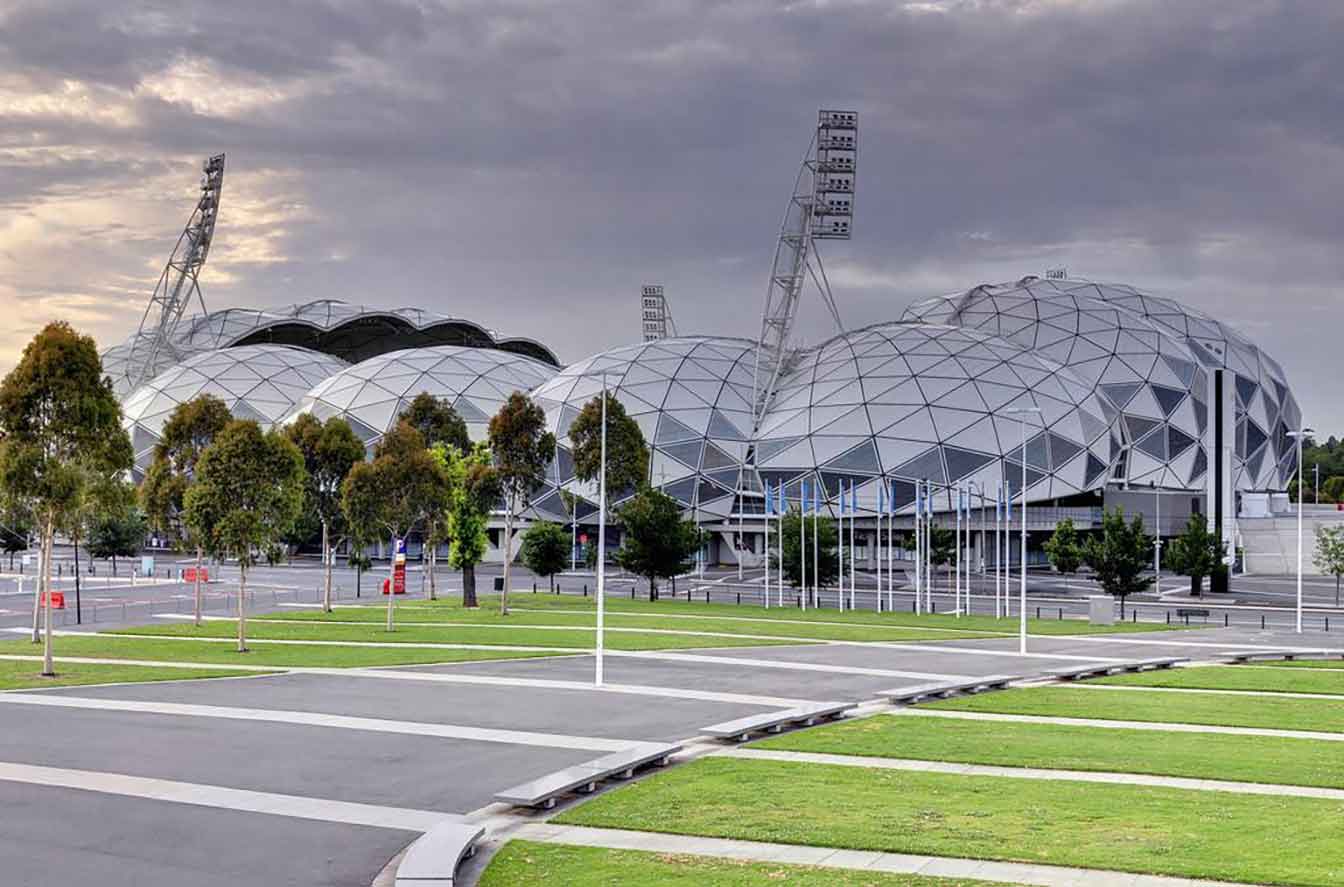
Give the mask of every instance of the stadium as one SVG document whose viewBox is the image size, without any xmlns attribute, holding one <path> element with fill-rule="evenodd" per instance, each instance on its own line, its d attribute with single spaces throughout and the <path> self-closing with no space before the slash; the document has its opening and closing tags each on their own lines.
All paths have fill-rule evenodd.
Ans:
<svg viewBox="0 0 1344 887">
<path fill-rule="evenodd" d="M 205 392 L 221 398 L 236 415 L 276 428 L 303 412 L 345 418 L 370 449 L 422 390 L 453 404 L 475 439 L 484 439 L 489 418 L 513 390 L 528 392 L 544 409 L 561 446 L 529 515 L 585 526 L 594 523 L 596 490 L 574 478 L 566 431 L 581 407 L 607 385 L 641 428 L 652 450 L 649 482 L 677 499 L 714 538 L 707 556 L 713 562 L 754 564 L 762 548 L 763 489 L 767 483 L 795 501 L 803 482 L 819 484 L 825 510 L 836 508 L 840 488 L 856 487 L 861 514 L 878 510 L 879 489 L 892 490 L 898 517 L 912 511 L 915 481 L 928 480 L 938 492 L 937 508 L 950 511 L 957 488 L 992 492 L 1003 482 L 1018 496 L 1023 474 L 1022 407 L 1040 409 L 1027 418 L 1025 462 L 1032 531 L 1047 532 L 1064 515 L 1089 527 L 1107 504 L 1122 503 L 1139 512 L 1155 494 L 1164 496 L 1162 530 L 1168 534 L 1217 496 L 1213 469 L 1219 447 L 1228 455 L 1229 518 L 1254 502 L 1282 496 L 1296 463 L 1288 431 L 1297 427 L 1300 414 L 1280 365 L 1238 332 L 1177 302 L 1121 285 L 1031 277 L 918 302 L 896 320 L 847 331 L 791 354 L 759 421 L 752 421 L 758 342 L 722 335 L 677 336 L 611 349 L 564 366 L 544 343 L 498 335 L 478 324 L 414 309 L 385 310 L 326 301 L 267 311 L 233 308 L 184 319 L 174 351 L 180 358 L 131 390 L 133 341 L 106 351 L 106 368 L 119 388 L 140 471 L 146 466 L 163 424 L 176 405 Z"/>
</svg>

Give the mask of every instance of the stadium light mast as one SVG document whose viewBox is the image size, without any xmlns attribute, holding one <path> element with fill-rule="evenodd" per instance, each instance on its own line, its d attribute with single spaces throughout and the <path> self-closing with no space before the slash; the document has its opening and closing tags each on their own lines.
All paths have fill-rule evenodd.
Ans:
<svg viewBox="0 0 1344 887">
<path fill-rule="evenodd" d="M 821 293 L 839 332 L 844 329 L 816 247 L 816 240 L 850 240 L 856 183 L 858 113 L 853 111 L 821 110 L 818 114 L 818 124 L 799 172 L 779 233 L 768 286 L 754 370 L 754 417 L 758 425 L 787 361 L 790 340 L 800 298 L 807 279 L 811 278 Z"/>
<path fill-rule="evenodd" d="M 644 285 L 641 289 L 641 317 L 643 341 L 647 343 L 667 338 L 669 334 L 676 335 L 675 323 L 672 318 L 662 285 Z"/>
<path fill-rule="evenodd" d="M 165 266 L 143 315 L 128 358 L 124 378 L 116 381 L 118 390 L 131 391 L 154 376 L 165 362 L 174 362 L 180 357 L 173 341 L 174 334 L 188 304 L 195 298 L 204 314 L 206 308 L 199 287 L 199 273 L 207 258 L 217 218 L 224 174 L 225 155 L 221 153 L 210 157 L 204 162 L 200 187 L 201 195 Z"/>
</svg>

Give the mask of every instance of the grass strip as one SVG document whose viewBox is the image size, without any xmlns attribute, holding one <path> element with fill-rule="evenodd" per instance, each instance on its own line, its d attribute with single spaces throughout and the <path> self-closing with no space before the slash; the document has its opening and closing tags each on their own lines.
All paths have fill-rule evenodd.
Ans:
<svg viewBox="0 0 1344 887">
<path fill-rule="evenodd" d="M 556 817 L 558 823 L 857 849 L 989 859 L 1269 884 L 1338 885 L 1344 876 L 1338 829 L 1344 803 L 1317 799 L 1257 796 L 1151 787 L 924 773 L 754 760 L 703 758 L 597 797 Z"/>
<path fill-rule="evenodd" d="M 1270 663 L 1257 663 L 1253 666 L 1245 667 L 1266 668 L 1291 668 L 1314 669 L 1344 669 L 1344 659 L 1331 659 L 1327 660 L 1305 660 L 1277 661 Z"/>
<path fill-rule="evenodd" d="M 802 623 L 796 624 L 764 618 L 736 618 L 701 614 L 669 616 L 617 612 L 606 615 L 607 625 L 612 628 L 707 632 L 715 634 L 767 636 L 777 638 L 780 643 L 796 643 L 799 639 L 868 642 L 901 642 L 986 637 L 984 633 L 947 631 L 916 627 L 851 624 Z M 402 627 L 423 627 L 431 623 L 435 626 L 453 627 L 492 626 L 492 631 L 540 626 L 549 628 L 594 629 L 595 611 L 572 613 L 515 609 L 505 618 L 496 610 L 473 609 L 416 604 L 407 605 L 398 618 Z M 308 623 L 357 622 L 370 625 L 382 625 L 386 615 L 379 610 L 365 607 L 335 608 L 331 614 L 310 610 L 267 614 L 256 618 L 271 623 Z M 713 637 L 707 637 L 706 644 L 717 644 Z"/>
<path fill-rule="evenodd" d="M 880 613 L 869 610 L 842 611 L 831 609 L 765 608 L 744 598 L 743 604 L 662 599 L 655 602 L 609 595 L 606 602 L 608 616 L 618 614 L 665 616 L 693 616 L 738 619 L 767 619 L 866 626 L 939 629 L 938 636 L 949 637 L 950 632 L 962 633 L 966 636 L 995 635 L 1017 635 L 1018 625 L 1016 617 L 1002 619 L 981 615 L 913 614 L 905 610 Z M 1029 632 L 1038 635 L 1073 635 L 1148 632 L 1178 630 L 1186 627 L 1153 622 L 1126 623 L 1109 626 L 1092 625 L 1085 619 L 1029 619 Z M 509 598 L 515 615 L 550 610 L 595 613 L 596 605 L 592 596 L 515 593 Z M 458 596 L 434 601 L 416 600 L 400 605 L 399 609 L 422 611 L 444 609 L 461 613 L 479 612 L 483 620 L 498 615 L 498 595 L 481 595 L 479 611 L 464 611 Z"/>
<path fill-rule="evenodd" d="M 527 626 L 518 626 L 514 631 L 502 631 L 479 627 L 446 625 L 430 627 L 401 626 L 388 633 L 381 623 L 371 623 L 366 626 L 316 623 L 302 625 L 275 623 L 259 619 L 248 622 L 248 636 L 257 640 L 336 641 L 352 642 L 504 645 L 571 648 L 578 652 L 592 649 L 596 643 L 595 630 L 576 629 L 572 632 L 529 630 Z M 618 633 L 607 636 L 607 648 L 622 650 L 660 650 L 717 647 L 760 646 L 797 643 L 793 641 L 760 640 L 745 638 L 719 638 L 689 635 L 636 634 Z M 198 628 L 190 623 L 119 629 L 109 634 L 149 637 L 234 637 L 237 630 L 235 620 L 208 621 Z"/>
<path fill-rule="evenodd" d="M 1204 667 L 1181 668 L 1107 677 L 1091 682 L 1115 685 L 1199 689 L 1344 695 L 1344 671 L 1336 670 L 1295 671 L 1239 666 L 1208 666 Z"/>
<path fill-rule="evenodd" d="M 0 691 L 65 686 L 77 686 L 94 684 L 144 682 L 225 677 L 238 677 L 240 672 L 223 670 L 175 668 L 158 668 L 150 666 L 134 666 L 67 663 L 57 657 L 55 663 L 56 677 L 44 677 L 40 674 L 42 666 L 41 661 L 0 660 Z M 249 672 L 246 674 L 261 674 L 265 672 Z"/>
<path fill-rule="evenodd" d="M 237 664 L 286 667 L 343 668 L 445 663 L 555 655 L 546 653 L 475 650 L 449 650 L 342 647 L 330 646 L 268 645 L 263 642 L 249 641 L 250 652 L 240 655 L 231 645 L 218 643 L 185 643 L 181 641 L 118 635 L 92 634 L 85 636 L 66 636 L 55 639 L 56 656 L 185 662 L 208 664 Z M 24 640 L 0 642 L 0 653 L 26 655 L 41 649 Z"/>
<path fill-rule="evenodd" d="M 691 855 L 622 850 L 511 840 L 494 856 L 479 882 L 480 887 L 515 887 L 522 884 L 546 884 L 579 887 L 759 887 L 782 884 L 794 887 L 990 887 L 995 882 L 768 863 L 758 863 Z"/>
<path fill-rule="evenodd" d="M 1307 739 L 1113 729 L 1070 725 L 1020 723 L 917 717 L 883 714 L 797 732 L 753 744 L 755 748 L 1015 767 L 1127 773 L 1344 789 L 1344 751 L 1337 743 Z"/>
<path fill-rule="evenodd" d="M 1293 698 L 1227 696 L 1212 694 L 1175 694 L 1146 692 L 1142 690 L 1100 690 L 1075 687 L 1042 687 L 1016 689 L 942 701 L 920 707 L 950 710 L 1080 718 L 1327 732 L 1344 732 L 1344 702 Z"/>
</svg>

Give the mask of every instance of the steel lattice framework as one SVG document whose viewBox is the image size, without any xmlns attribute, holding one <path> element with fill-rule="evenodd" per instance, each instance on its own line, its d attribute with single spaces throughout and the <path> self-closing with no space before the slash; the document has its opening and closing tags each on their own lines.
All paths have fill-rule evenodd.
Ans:
<svg viewBox="0 0 1344 887">
<path fill-rule="evenodd" d="M 207 258 L 217 218 L 224 175 L 225 155 L 221 153 L 208 158 L 203 165 L 200 198 L 175 246 L 154 290 L 135 337 L 127 367 L 126 391 L 133 390 L 166 366 L 177 363 L 181 358 L 174 345 L 173 336 L 188 304 L 194 300 L 199 303 L 202 313 L 206 310 L 199 286 L 199 274 Z"/>
<path fill-rule="evenodd" d="M 807 279 L 811 276 L 828 307 L 839 332 L 844 329 L 815 246 L 817 240 L 848 240 L 851 234 L 857 165 L 857 113 L 852 111 L 821 110 L 818 117 L 818 125 L 796 179 L 794 189 L 782 223 L 771 270 L 754 371 L 755 418 L 759 422 L 788 363 L 790 340 L 799 302 Z"/>
</svg>

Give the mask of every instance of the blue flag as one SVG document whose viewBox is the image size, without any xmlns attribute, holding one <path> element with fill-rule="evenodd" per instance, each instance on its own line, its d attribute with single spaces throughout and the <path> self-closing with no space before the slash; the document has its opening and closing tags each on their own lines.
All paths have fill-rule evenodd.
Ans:
<svg viewBox="0 0 1344 887">
<path fill-rule="evenodd" d="M 764 494 L 764 509 L 767 516 L 773 514 L 773 504 L 772 491 L 768 480 L 765 485 Z"/>
<path fill-rule="evenodd" d="M 820 483 L 813 483 L 812 512 L 814 514 L 820 514 Z"/>
<path fill-rule="evenodd" d="M 877 510 L 879 515 L 885 513 L 886 509 L 885 484 L 878 487 L 879 496 L 878 503 L 878 508 Z"/>
<path fill-rule="evenodd" d="M 857 485 L 855 481 L 851 481 L 850 485 L 851 503 L 851 513 L 857 515 L 858 511 L 857 492 Z"/>
<path fill-rule="evenodd" d="M 1007 481 L 1004 482 L 1005 494 L 1005 518 L 1008 522 L 1012 520 L 1012 491 L 1010 486 Z"/>
<path fill-rule="evenodd" d="M 808 502 L 807 492 L 808 490 L 806 477 L 800 481 L 800 514 L 806 515 Z"/>
</svg>

